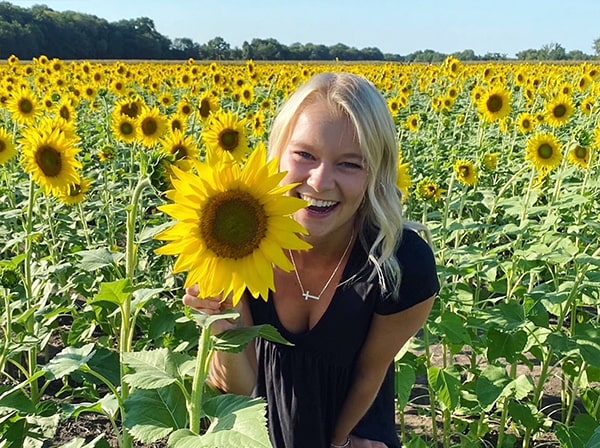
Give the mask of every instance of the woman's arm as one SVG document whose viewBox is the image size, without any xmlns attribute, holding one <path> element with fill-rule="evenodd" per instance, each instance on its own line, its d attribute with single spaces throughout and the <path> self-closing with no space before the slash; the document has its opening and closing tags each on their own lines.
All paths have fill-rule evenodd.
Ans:
<svg viewBox="0 0 600 448">
<path fill-rule="evenodd" d="M 240 395 L 251 395 L 256 383 L 257 371 L 257 364 L 254 344 L 250 343 L 244 351 L 239 353 L 228 353 L 221 351 L 215 351 L 211 364 L 208 381 L 210 385 L 224 392 L 232 393 Z M 223 301 L 219 299 L 201 299 L 197 297 L 198 291 L 196 287 L 186 289 L 186 294 L 183 298 L 184 304 L 209 315 L 219 314 L 228 309 L 233 309 L 230 298 Z M 252 326 L 253 324 L 247 297 L 243 297 L 235 310 L 240 313 L 240 317 L 237 321 L 221 320 L 216 322 L 211 326 L 212 334 L 216 335 L 231 329 Z"/>
<path fill-rule="evenodd" d="M 429 315 L 434 302 L 434 296 L 404 311 L 389 315 L 374 315 L 370 330 L 359 357 L 354 374 L 353 382 L 335 427 L 332 442 L 336 444 L 342 444 L 367 411 L 373 402 L 382 384 L 388 369 L 395 356 L 411 337 L 421 329 Z"/>
</svg>

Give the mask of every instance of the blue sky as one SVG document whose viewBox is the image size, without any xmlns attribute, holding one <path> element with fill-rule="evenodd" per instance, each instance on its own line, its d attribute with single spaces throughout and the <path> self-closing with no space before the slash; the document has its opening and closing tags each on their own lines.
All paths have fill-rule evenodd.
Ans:
<svg viewBox="0 0 600 448">
<path fill-rule="evenodd" d="M 517 52 L 528 49 L 538 49 L 547 44 L 558 43 L 568 51 L 580 50 L 587 54 L 594 54 L 593 42 L 600 37 L 600 0 L 580 0 L 573 2 L 562 0 L 415 0 L 411 1 L 393 0 L 125 0 L 55 0 L 39 1 L 7 0 L 13 4 L 28 8 L 35 4 L 43 4 L 57 11 L 71 10 L 94 15 L 110 21 L 147 17 L 153 20 L 157 31 L 171 39 L 183 36 L 201 44 L 221 35 L 232 47 L 241 47 L 245 40 L 250 41 L 254 38 L 276 38 L 281 44 L 289 45 L 295 42 L 331 45 L 342 43 L 355 48 L 376 47 L 384 52 L 404 55 L 420 50 L 431 49 L 445 54 L 470 49 L 477 54 L 500 53 L 514 58 Z"/>
</svg>

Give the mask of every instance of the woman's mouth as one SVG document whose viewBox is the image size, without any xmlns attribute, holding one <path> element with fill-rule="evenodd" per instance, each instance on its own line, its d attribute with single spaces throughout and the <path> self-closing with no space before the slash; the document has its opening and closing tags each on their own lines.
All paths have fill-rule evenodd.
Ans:
<svg viewBox="0 0 600 448">
<path fill-rule="evenodd" d="M 315 213 L 324 214 L 329 212 L 335 208 L 339 203 L 338 201 L 333 201 L 317 199 L 310 197 L 305 195 L 299 194 L 299 197 L 305 201 L 309 202 L 308 210 Z"/>
</svg>

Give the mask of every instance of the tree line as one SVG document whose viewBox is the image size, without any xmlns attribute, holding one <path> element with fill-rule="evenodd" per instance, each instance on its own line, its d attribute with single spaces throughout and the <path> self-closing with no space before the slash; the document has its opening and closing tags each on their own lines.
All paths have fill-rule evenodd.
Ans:
<svg viewBox="0 0 600 448">
<path fill-rule="evenodd" d="M 374 46 L 359 49 L 340 43 L 331 46 L 309 43 L 294 43 L 288 46 L 272 38 L 246 40 L 241 47 L 233 47 L 222 38 L 218 36 L 203 44 L 198 43 L 189 38 L 176 38 L 172 40 L 156 30 L 153 20 L 145 17 L 111 22 L 93 15 L 71 11 L 57 12 L 42 4 L 24 8 L 0 1 L 0 60 L 14 55 L 25 61 L 43 55 L 67 60 L 88 59 L 131 60 L 185 60 L 191 58 L 198 60 L 224 60 L 307 61 L 379 61 L 417 63 L 431 63 L 440 62 L 450 55 L 464 61 L 493 61 L 514 60 L 501 53 L 488 53 L 481 56 L 470 50 L 446 54 L 427 49 L 404 55 L 384 53 Z M 516 54 L 516 59 L 526 61 L 579 61 L 600 59 L 600 38 L 594 42 L 595 55 L 589 55 L 579 50 L 567 52 L 560 44 L 552 43 L 537 49 L 527 49 Z"/>
</svg>

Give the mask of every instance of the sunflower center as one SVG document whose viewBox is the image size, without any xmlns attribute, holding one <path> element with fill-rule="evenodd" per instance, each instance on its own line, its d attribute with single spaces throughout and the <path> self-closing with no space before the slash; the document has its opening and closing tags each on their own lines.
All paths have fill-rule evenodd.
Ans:
<svg viewBox="0 0 600 448">
<path fill-rule="evenodd" d="M 459 169 L 460 176 L 465 177 L 463 178 L 468 178 L 470 174 L 470 170 L 468 166 L 460 166 Z"/>
<path fill-rule="evenodd" d="M 59 113 L 59 114 L 64 120 L 69 121 L 70 121 L 71 115 L 69 109 L 66 107 L 64 106 L 60 108 Z"/>
<path fill-rule="evenodd" d="M 71 184 L 69 187 L 69 195 L 70 197 L 74 197 L 78 196 L 82 192 L 81 185 L 79 184 Z"/>
<path fill-rule="evenodd" d="M 560 104 L 553 109 L 553 113 L 556 118 L 561 118 L 565 116 L 567 112 L 567 108 L 564 105 Z"/>
<path fill-rule="evenodd" d="M 147 118 L 142 121 L 141 128 L 144 135 L 149 136 L 156 134 L 158 127 L 157 121 L 151 118 Z"/>
<path fill-rule="evenodd" d="M 30 100 L 26 99 L 21 99 L 19 102 L 18 107 L 21 113 L 28 114 L 32 113 L 33 109 L 33 104 Z"/>
<path fill-rule="evenodd" d="M 587 150 L 586 148 L 581 146 L 577 146 L 575 149 L 575 156 L 579 159 L 586 159 L 587 157 Z M 0 144 L 0 153 L 2 149 Z"/>
<path fill-rule="evenodd" d="M 36 163 L 46 177 L 55 177 L 60 174 L 62 166 L 61 153 L 51 146 L 47 145 L 43 145 L 35 152 L 35 159 Z"/>
<path fill-rule="evenodd" d="M 204 99 L 202 99 L 200 105 L 200 113 L 201 117 L 206 118 L 209 116 L 210 112 L 210 103 L 208 100 Z"/>
<path fill-rule="evenodd" d="M 122 114 L 124 114 L 130 117 L 131 118 L 135 118 L 138 116 L 139 112 L 139 108 L 137 104 L 135 103 L 130 103 L 122 106 L 120 110 Z"/>
<path fill-rule="evenodd" d="M 7 144 L 2 140 L 0 140 L 0 153 L 4 152 L 6 149 L 7 148 Z"/>
<path fill-rule="evenodd" d="M 497 95 L 491 95 L 488 99 L 486 103 L 487 107 L 488 110 L 493 113 L 499 112 L 502 108 L 503 104 L 503 101 L 501 97 Z"/>
<path fill-rule="evenodd" d="M 175 157 L 178 161 L 179 160 L 183 159 L 188 156 L 188 152 L 187 148 L 183 145 L 176 145 L 172 148 L 171 152 Z"/>
<path fill-rule="evenodd" d="M 550 159 L 553 155 L 553 148 L 550 144 L 544 143 L 538 148 L 538 154 L 540 158 L 546 159 Z"/>
<path fill-rule="evenodd" d="M 233 152 L 237 148 L 239 144 L 239 132 L 231 129 L 224 129 L 219 135 L 219 142 L 221 147 L 225 150 L 229 152 Z"/>
<path fill-rule="evenodd" d="M 126 122 L 122 123 L 121 122 L 120 129 L 121 133 L 124 135 L 131 135 L 134 131 L 133 127 L 130 123 Z"/>
<path fill-rule="evenodd" d="M 257 199 L 249 193 L 241 191 L 225 191 L 215 196 L 208 201 L 203 210 L 203 218 L 200 225 L 200 232 L 208 248 L 221 258 L 239 259 L 249 255 L 255 250 L 266 235 L 267 227 L 267 216 L 263 207 Z"/>
</svg>

